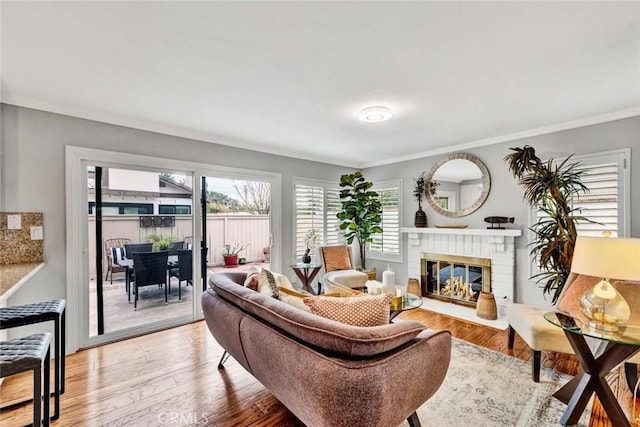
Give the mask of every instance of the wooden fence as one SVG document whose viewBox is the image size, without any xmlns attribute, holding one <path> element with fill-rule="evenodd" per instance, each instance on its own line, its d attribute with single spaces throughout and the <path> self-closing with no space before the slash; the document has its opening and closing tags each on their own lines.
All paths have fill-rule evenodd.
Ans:
<svg viewBox="0 0 640 427">
<path fill-rule="evenodd" d="M 208 265 L 223 265 L 222 253 L 226 244 L 231 245 L 249 245 L 246 249 L 240 253 L 240 257 L 246 257 L 248 262 L 264 260 L 264 248 L 269 246 L 269 215 L 231 214 L 207 214 L 207 234 L 206 239 L 209 250 L 207 260 Z M 175 215 L 175 226 L 171 227 L 154 226 L 150 227 L 140 227 L 139 216 L 109 216 L 103 217 L 103 241 L 112 238 L 129 238 L 132 243 L 141 243 L 148 242 L 147 236 L 152 234 L 161 235 L 166 238 L 170 236 L 180 241 L 187 237 L 192 235 L 192 217 Z M 95 242 L 95 216 L 90 216 L 89 221 L 89 251 L 90 277 L 94 278 L 96 273 L 95 262 L 96 247 Z M 106 254 L 104 254 L 103 269 L 106 274 Z M 195 247 L 199 247 L 199 242 L 193 242 Z"/>
</svg>

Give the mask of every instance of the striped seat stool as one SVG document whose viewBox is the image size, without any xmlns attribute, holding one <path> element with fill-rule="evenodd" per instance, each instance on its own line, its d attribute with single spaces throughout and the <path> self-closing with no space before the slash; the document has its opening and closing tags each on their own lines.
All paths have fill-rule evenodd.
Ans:
<svg viewBox="0 0 640 427">
<path fill-rule="evenodd" d="M 50 394 L 54 395 L 54 414 L 52 420 L 58 419 L 60 414 L 60 394 L 64 393 L 65 382 L 65 313 L 66 301 L 62 299 L 48 301 L 0 308 L 0 329 L 5 329 L 34 324 L 50 321 L 54 321 L 54 350 L 55 354 L 54 369 L 54 392 Z M 2 409 L 28 403 L 31 400 L 26 400 L 0 409 Z"/>
<path fill-rule="evenodd" d="M 33 371 L 33 426 L 49 426 L 49 414 L 50 398 L 49 394 L 50 380 L 50 347 L 51 333 L 44 333 L 0 342 L 0 378 L 6 377 L 28 371 Z M 43 395 L 44 393 L 44 413 L 41 414 Z"/>
</svg>

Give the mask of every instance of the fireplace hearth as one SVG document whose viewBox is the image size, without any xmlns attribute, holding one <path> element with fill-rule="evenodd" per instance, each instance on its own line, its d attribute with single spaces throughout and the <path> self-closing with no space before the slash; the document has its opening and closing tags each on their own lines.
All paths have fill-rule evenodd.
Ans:
<svg viewBox="0 0 640 427">
<path fill-rule="evenodd" d="M 429 253 L 423 253 L 421 261 L 421 287 L 423 296 L 471 306 L 475 306 L 481 292 L 491 292 L 491 259 L 452 255 Z"/>
</svg>

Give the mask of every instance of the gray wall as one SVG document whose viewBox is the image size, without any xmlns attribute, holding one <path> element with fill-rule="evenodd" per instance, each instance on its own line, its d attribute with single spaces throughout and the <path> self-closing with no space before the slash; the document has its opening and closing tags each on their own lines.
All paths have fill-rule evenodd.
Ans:
<svg viewBox="0 0 640 427">
<path fill-rule="evenodd" d="M 2 128 L 0 153 L 2 181 L 2 211 L 39 211 L 44 213 L 45 251 L 46 267 L 9 299 L 12 305 L 54 298 L 66 298 L 66 278 L 65 173 L 65 146 L 68 145 L 203 163 L 282 173 L 283 268 L 287 266 L 292 253 L 293 176 L 336 181 L 346 171 L 343 167 L 256 152 L 113 125 L 9 105 L 1 104 Z"/>
<path fill-rule="evenodd" d="M 507 142 L 465 151 L 479 157 L 486 165 L 491 175 L 492 184 L 490 193 L 486 202 L 478 211 L 466 217 L 456 218 L 445 217 L 433 211 L 427 203 L 423 203 L 423 208 L 427 214 L 429 227 L 435 224 L 468 224 L 470 228 L 486 228 L 484 217 L 494 215 L 515 217 L 515 223 L 511 227 L 523 229 L 523 236 L 516 239 L 516 301 L 537 304 L 548 304 L 550 297 L 544 298 L 542 290 L 534 282 L 529 281 L 527 224 L 529 211 L 522 199 L 522 191 L 508 169 L 503 157 L 510 153 L 509 147 L 533 146 L 542 159 L 549 157 L 560 158 L 573 154 L 586 154 L 631 147 L 631 237 L 640 237 L 640 144 L 640 116 L 627 119 L 621 120 Z M 413 178 L 418 176 L 422 171 L 428 171 L 444 154 L 390 165 L 369 168 L 363 171 L 366 178 L 373 181 L 401 178 L 403 182 L 403 217 L 401 223 L 407 226 L 413 226 L 414 214 L 417 209 L 417 204 L 412 196 Z M 407 266 L 406 261 L 402 263 L 389 263 L 395 272 L 398 283 L 406 283 Z M 367 261 L 367 266 L 377 267 L 378 271 L 386 269 L 386 262 Z M 404 254 L 407 249 L 407 241 L 404 235 Z"/>
<path fill-rule="evenodd" d="M 282 173 L 283 263 L 292 255 L 293 176 L 339 181 L 346 168 L 191 140 L 2 104 L 1 118 L 0 175 L 2 210 L 39 211 L 44 212 L 46 267 L 10 300 L 12 304 L 65 296 L 66 287 L 65 266 L 65 187 L 64 146 L 70 145 L 198 162 Z M 513 226 L 526 230 L 529 210 L 522 201 L 522 191 L 502 160 L 512 146 L 533 145 L 541 157 L 563 157 L 573 153 L 584 154 L 631 147 L 631 211 L 636 214 L 631 220 L 631 236 L 640 237 L 640 149 L 640 117 L 626 119 L 464 151 L 477 155 L 487 166 L 492 176 L 492 187 L 487 202 L 476 212 L 464 218 L 444 218 L 424 204 L 430 226 L 436 223 L 464 223 L 474 228 L 485 228 L 483 218 L 492 215 L 514 216 L 517 220 Z M 416 204 L 411 195 L 413 180 L 422 171 L 427 171 L 443 156 L 439 155 L 364 170 L 365 177 L 371 181 L 403 179 L 403 225 L 412 226 Z M 516 300 L 532 303 L 544 303 L 542 292 L 536 285 L 529 281 L 527 239 L 526 235 L 517 239 Z M 391 263 L 399 283 L 406 283 L 408 266 L 404 263 Z M 387 263 L 368 259 L 368 265 L 377 267 L 379 272 L 385 269 Z M 403 250 L 406 255 L 406 236 Z"/>
</svg>

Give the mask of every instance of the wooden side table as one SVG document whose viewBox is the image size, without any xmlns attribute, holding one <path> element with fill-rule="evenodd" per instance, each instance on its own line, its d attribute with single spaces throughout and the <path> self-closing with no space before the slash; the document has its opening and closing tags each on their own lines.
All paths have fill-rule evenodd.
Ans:
<svg viewBox="0 0 640 427">
<path fill-rule="evenodd" d="M 321 294 L 321 284 L 318 285 L 318 292 L 314 291 L 311 285 L 322 267 L 322 266 L 318 264 L 313 264 L 298 263 L 290 265 L 296 275 L 300 280 L 303 286 L 303 289 L 311 293 L 316 294 Z"/>
</svg>

